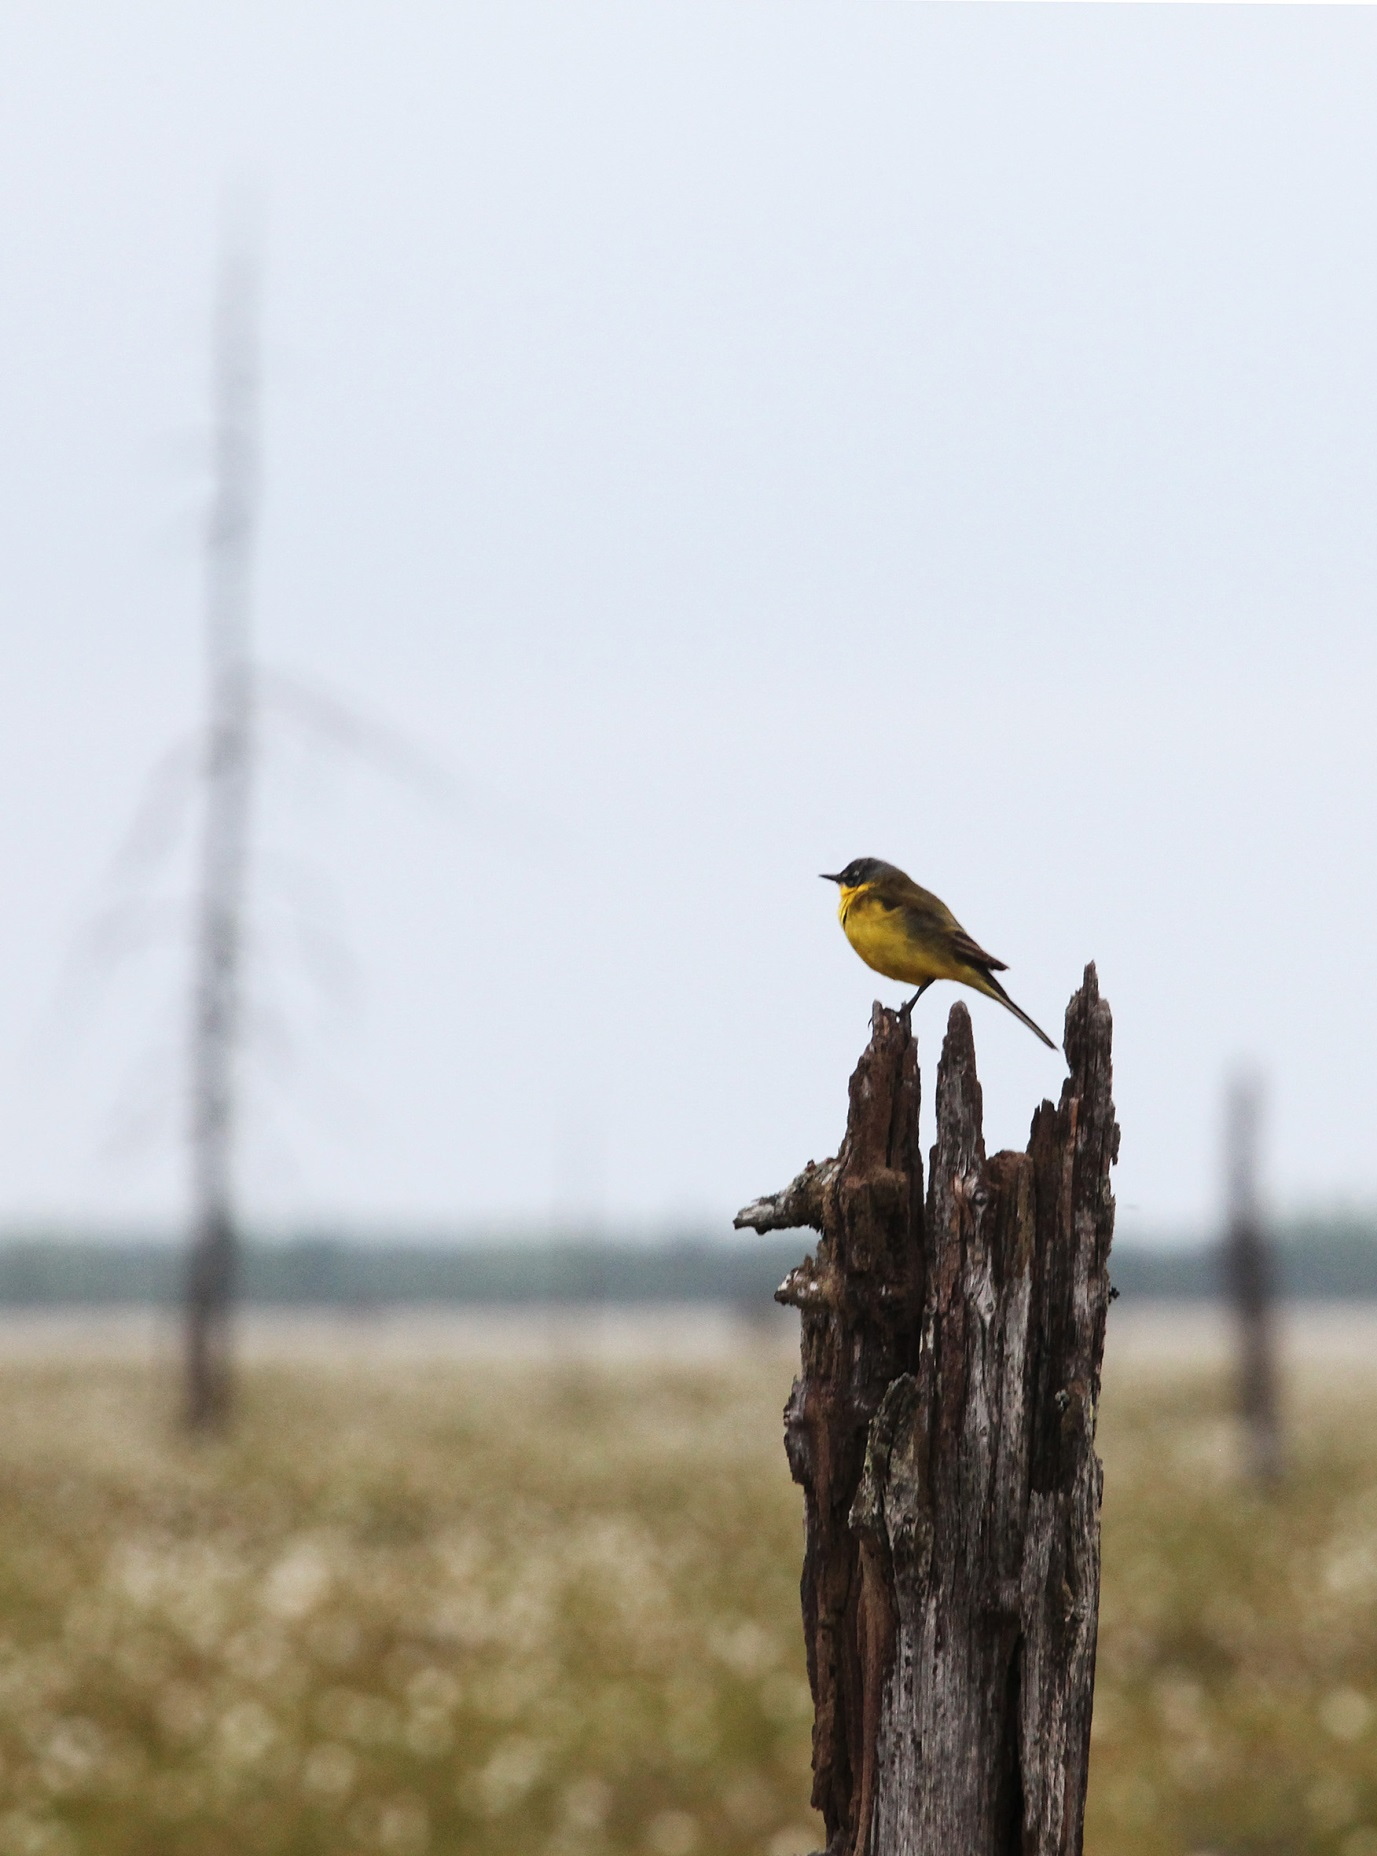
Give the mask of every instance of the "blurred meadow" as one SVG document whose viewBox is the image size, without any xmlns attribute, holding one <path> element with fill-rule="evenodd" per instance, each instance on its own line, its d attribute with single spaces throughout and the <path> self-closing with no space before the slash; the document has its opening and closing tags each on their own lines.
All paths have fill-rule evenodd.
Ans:
<svg viewBox="0 0 1377 1856">
<path fill-rule="evenodd" d="M 173 1374 L 145 1326 L 12 1323 L 0 1369 L 7 1423 L 0 1433 L 0 1851 L 5 1856 L 215 1856 L 218 1851 L 581 1856 L 802 1856 L 820 1841 L 807 1803 L 810 1714 L 799 1623 L 800 1503 L 783 1461 L 780 1414 L 795 1359 L 789 1329 L 700 1314 L 578 1327 L 541 1319 L 251 1323 L 240 1419 L 227 1442 L 191 1444 L 172 1426 Z M 1104 1585 L 1087 1848 L 1096 1856 L 1377 1853 L 1377 1374 L 1370 1317 L 1308 1315 L 1292 1337 L 1286 1487 L 1269 1501 L 1240 1482 L 1222 1332 L 1212 1311 L 1161 1315 L 1114 1314 L 1100 1432 L 1105 1468 Z"/>
<path fill-rule="evenodd" d="M 684 1289 L 746 1196 L 832 1148 L 874 978 L 847 950 L 817 873 L 869 852 L 899 860 L 1010 961 L 1016 997 L 1048 1025 L 1092 955 L 1114 1006 L 1125 1237 L 1194 1236 L 1150 1266 L 1209 1294 L 1219 1271 L 1219 1084 L 1237 1070 L 1269 1091 L 1265 1162 L 1231 1222 L 1328 1229 L 1281 1260 L 1288 1292 L 1376 1294 L 1377 991 L 1333 948 L 1363 947 L 1374 909 L 1377 409 L 1377 13 L 1373 9 L 671 5 L 136 5 L 0 8 L 0 541 L 6 612 L 0 948 L 0 1856 L 803 1856 L 817 1847 L 798 1595 L 802 1509 L 780 1446 L 792 1330 L 751 1319 L 744 1251 L 734 1313 L 247 1316 L 231 1427 L 185 1435 L 171 1317 L 8 1314 L 9 1303 L 171 1299 L 195 1230 L 207 1331 L 239 1231 L 244 1298 L 404 1303 L 429 1296 L 647 1298 Z M 1377 1856 L 1377 1315 L 1292 1319 L 1281 1489 L 1265 1498 L 1243 1481 L 1219 1311 L 1137 1316 L 1126 1251 L 1101 1414 L 1105 1571 L 1087 1845 L 1093 1856 Z M 1047 1053 L 990 1002 L 976 1001 L 992 1149 L 1056 1081 Z M 485 1260 L 441 1255 L 454 1230 L 480 1233 Z"/>
</svg>

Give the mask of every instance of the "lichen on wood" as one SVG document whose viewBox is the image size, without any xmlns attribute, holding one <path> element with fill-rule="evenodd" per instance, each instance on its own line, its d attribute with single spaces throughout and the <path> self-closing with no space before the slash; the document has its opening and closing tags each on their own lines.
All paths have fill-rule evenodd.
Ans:
<svg viewBox="0 0 1377 1856">
<path fill-rule="evenodd" d="M 960 1849 L 964 1856 L 1070 1856 L 1081 1847 L 1098 1606 L 1100 1469 L 1093 1450 L 1114 1206 L 1107 1179 L 1119 1143 L 1111 1096 L 1111 1020 L 1091 966 L 1066 1012 L 1067 1077 L 1058 1103 L 1038 1108 L 1027 1152 L 986 1157 L 970 1015 L 954 1005 L 936 1079 L 936 1130 L 925 1203 L 918 1137 L 919 1070 L 907 1015 L 875 1006 L 871 1039 L 852 1078 L 847 1133 L 836 1159 L 808 1168 L 783 1192 L 746 1208 L 736 1222 L 766 1230 L 804 1223 L 820 1232 L 817 1248 L 777 1291 L 802 1314 L 801 1369 L 785 1412 L 787 1455 L 805 1498 L 804 1629 L 815 1708 L 813 1799 L 827 1826 L 827 1856 L 893 1856 Z"/>
</svg>

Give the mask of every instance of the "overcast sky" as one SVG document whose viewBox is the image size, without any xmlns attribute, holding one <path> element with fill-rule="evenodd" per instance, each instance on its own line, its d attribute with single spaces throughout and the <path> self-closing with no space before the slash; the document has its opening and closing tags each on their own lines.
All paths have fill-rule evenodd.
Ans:
<svg viewBox="0 0 1377 1856">
<path fill-rule="evenodd" d="M 1271 1198 L 1283 1206 L 1377 1199 L 1374 700 L 1377 695 L 1377 16 L 1358 10 L 727 5 L 9 5 L 0 12 L 0 549 L 6 669 L 0 748 L 0 1223 L 178 1218 L 188 835 L 122 889 L 109 870 L 154 766 L 199 718 L 212 293 L 225 188 L 256 188 L 264 222 L 265 488 L 253 619 L 260 656 L 404 733 L 451 770 L 465 797 L 451 810 L 270 720 L 256 803 L 254 1005 L 241 1171 L 250 1215 L 266 1222 L 711 1224 L 835 1147 L 873 996 L 901 999 L 848 951 L 819 872 L 866 853 L 900 862 L 1009 965 L 1009 990 L 1053 1031 L 1089 957 L 1114 1008 L 1122 1229 L 1181 1229 L 1215 1214 L 1222 1081 L 1241 1062 L 1269 1078 Z M 973 1000 L 990 1146 L 1018 1144 L 1063 1065 L 998 1007 Z M 113 966 L 71 954 L 93 912 L 132 895 L 154 940 Z M 937 987 L 917 1010 L 928 1090 L 952 988 Z"/>
</svg>

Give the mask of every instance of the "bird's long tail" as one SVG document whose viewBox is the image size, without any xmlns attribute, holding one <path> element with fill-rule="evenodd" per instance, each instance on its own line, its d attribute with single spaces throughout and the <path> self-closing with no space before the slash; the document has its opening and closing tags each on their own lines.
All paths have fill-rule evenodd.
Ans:
<svg viewBox="0 0 1377 1856">
<path fill-rule="evenodd" d="M 1002 1004 L 1050 1049 L 1058 1049 L 1052 1039 L 1011 999 L 998 980 L 990 973 L 982 970 L 979 974 L 978 988 Z"/>
</svg>

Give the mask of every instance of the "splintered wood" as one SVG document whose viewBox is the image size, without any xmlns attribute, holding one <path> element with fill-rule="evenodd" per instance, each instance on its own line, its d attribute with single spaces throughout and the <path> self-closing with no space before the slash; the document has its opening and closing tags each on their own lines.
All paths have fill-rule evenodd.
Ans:
<svg viewBox="0 0 1377 1856">
<path fill-rule="evenodd" d="M 1045 1101 L 1034 1116 L 1028 1152 L 985 1155 L 971 1021 L 964 1005 L 953 1005 L 937 1075 L 935 1144 L 924 1205 L 917 1054 L 907 1015 L 875 1006 L 871 1039 L 852 1078 L 846 1135 L 836 1159 L 808 1167 L 784 1191 L 744 1208 L 735 1222 L 761 1232 L 805 1225 L 821 1234 L 817 1248 L 776 1292 L 802 1315 L 802 1366 L 785 1413 L 787 1455 L 805 1498 L 806 1542 L 801 1594 L 814 1709 L 814 1803 L 825 1819 L 828 1856 L 1070 1856 L 1081 1850 L 1099 1594 L 1100 1465 L 1094 1451 L 1114 1207 L 1108 1175 L 1119 1145 L 1111 1093 L 1111 1018 L 1091 965 L 1066 1014 L 1067 1075 L 1058 1105 Z"/>
</svg>

